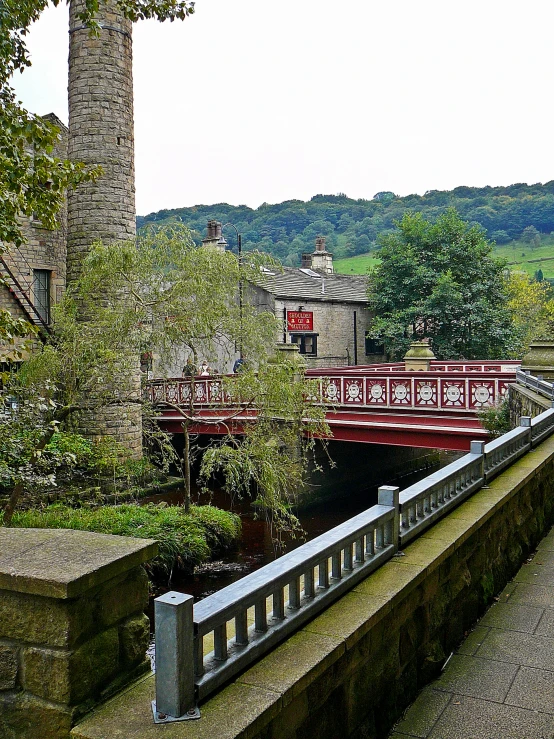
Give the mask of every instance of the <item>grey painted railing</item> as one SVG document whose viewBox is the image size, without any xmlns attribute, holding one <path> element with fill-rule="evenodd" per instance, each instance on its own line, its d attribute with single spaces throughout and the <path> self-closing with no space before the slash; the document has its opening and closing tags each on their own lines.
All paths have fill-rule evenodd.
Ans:
<svg viewBox="0 0 554 739">
<path fill-rule="evenodd" d="M 505 468 L 514 462 L 531 448 L 531 429 L 530 424 L 532 420 L 528 417 L 521 417 L 520 422 L 520 426 L 484 445 L 485 458 L 484 463 L 484 469 L 485 479 L 489 480 L 498 474 Z"/>
<path fill-rule="evenodd" d="M 156 700 L 153 704 L 154 720 L 160 723 L 199 717 L 194 701 L 201 700 L 278 643 L 393 556 L 399 541 L 398 488 L 379 487 L 378 504 L 192 606 L 192 596 L 171 592 L 155 600 L 156 640 Z M 204 638 L 213 633 L 213 651 L 204 657 Z M 228 622 L 234 622 L 234 636 L 229 640 L 227 630 Z M 268 599 L 272 606 L 271 616 L 267 614 Z"/>
<path fill-rule="evenodd" d="M 413 539 L 554 431 L 554 409 L 549 409 L 535 418 L 521 417 L 519 427 L 487 444 L 472 441 L 470 453 L 400 493 L 399 488 L 386 486 L 379 488 L 378 504 L 242 579 L 194 605 L 192 596 L 171 592 L 155 600 L 156 638 L 156 700 L 153 705 L 155 723 L 162 723 L 200 717 L 196 702 L 203 699 L 294 631 L 394 555 L 397 549 Z M 213 634 L 213 650 L 204 657 L 204 640 Z M 234 635 L 226 633 L 229 623 L 234 623 Z"/>
<path fill-rule="evenodd" d="M 545 381 L 541 375 L 535 376 L 531 375 L 529 372 L 518 369 L 516 371 L 516 382 L 540 394 L 549 399 L 554 399 L 554 385 L 547 381 Z"/>
<path fill-rule="evenodd" d="M 400 535 L 400 544 L 402 547 L 467 497 L 484 485 L 483 460 L 483 444 L 479 442 L 471 442 L 471 452 L 421 481 L 409 487 L 400 494 L 400 514 L 401 518 Z"/>
</svg>

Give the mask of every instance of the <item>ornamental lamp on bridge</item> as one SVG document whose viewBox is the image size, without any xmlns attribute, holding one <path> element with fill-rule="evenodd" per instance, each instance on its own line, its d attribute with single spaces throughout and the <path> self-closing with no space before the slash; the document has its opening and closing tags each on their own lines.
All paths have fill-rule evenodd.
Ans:
<svg viewBox="0 0 554 739">
<path fill-rule="evenodd" d="M 431 361 L 436 359 L 430 347 L 428 338 L 423 340 L 410 342 L 410 348 L 404 357 L 405 367 L 405 371 L 429 371 L 430 369 Z"/>
</svg>

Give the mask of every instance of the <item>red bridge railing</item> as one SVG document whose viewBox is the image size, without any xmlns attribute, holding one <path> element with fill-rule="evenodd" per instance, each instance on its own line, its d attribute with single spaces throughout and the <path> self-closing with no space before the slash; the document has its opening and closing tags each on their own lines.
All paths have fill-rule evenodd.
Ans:
<svg viewBox="0 0 554 739">
<path fill-rule="evenodd" d="M 335 408 L 375 412 L 379 410 L 473 412 L 494 405 L 504 397 L 510 384 L 516 381 L 517 362 L 440 363 L 436 361 L 428 372 L 404 371 L 403 364 L 379 365 L 306 371 L 309 379 L 319 379 L 319 403 Z M 149 381 L 147 391 L 152 403 L 188 406 L 194 392 L 193 406 L 199 409 L 209 407 L 231 407 L 233 403 L 225 391 L 221 376 L 195 378 L 193 383 L 190 379 L 170 379 Z"/>
</svg>

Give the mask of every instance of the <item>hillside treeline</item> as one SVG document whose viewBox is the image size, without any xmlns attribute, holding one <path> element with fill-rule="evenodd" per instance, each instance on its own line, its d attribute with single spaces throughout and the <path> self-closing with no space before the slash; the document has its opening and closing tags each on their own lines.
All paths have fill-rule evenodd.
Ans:
<svg viewBox="0 0 554 739">
<path fill-rule="evenodd" d="M 328 249 L 338 258 L 354 256 L 379 247 L 378 236 L 391 231 L 406 211 L 421 212 L 424 218 L 433 221 L 450 207 L 454 207 L 465 221 L 479 224 L 486 230 L 488 238 L 503 244 L 520 237 L 526 227 L 533 226 L 540 233 L 554 232 L 554 180 L 544 184 L 516 184 L 504 187 L 458 187 L 451 191 L 428 191 L 423 196 L 413 195 L 398 197 L 392 192 L 378 192 L 372 200 L 352 199 L 343 194 L 333 195 L 316 195 L 309 201 L 292 200 L 272 205 L 265 203 L 256 209 L 225 204 L 203 205 L 161 211 L 137 218 L 138 228 L 147 223 L 179 220 L 189 227 L 198 243 L 205 234 L 206 222 L 211 219 L 232 223 L 243 236 L 243 250 L 258 249 L 272 254 L 289 266 L 299 266 L 301 253 L 313 251 L 315 238 L 320 235 L 326 236 Z M 229 227 L 224 234 L 231 248 L 235 246 L 235 232 Z"/>
</svg>

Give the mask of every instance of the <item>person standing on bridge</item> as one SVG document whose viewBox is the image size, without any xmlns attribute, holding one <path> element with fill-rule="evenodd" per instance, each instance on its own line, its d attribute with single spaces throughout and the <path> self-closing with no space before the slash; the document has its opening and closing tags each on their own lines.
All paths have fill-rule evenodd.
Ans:
<svg viewBox="0 0 554 739">
<path fill-rule="evenodd" d="M 242 371 L 246 368 L 245 364 L 245 360 L 242 354 L 241 353 L 240 357 L 235 360 L 233 367 L 233 373 L 238 373 Z"/>
<path fill-rule="evenodd" d="M 186 362 L 183 368 L 182 373 L 184 377 L 194 377 L 196 374 L 196 368 L 190 357 L 189 357 Z"/>
</svg>

